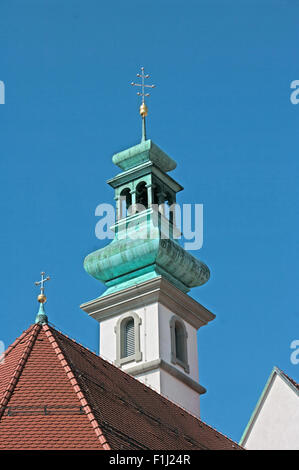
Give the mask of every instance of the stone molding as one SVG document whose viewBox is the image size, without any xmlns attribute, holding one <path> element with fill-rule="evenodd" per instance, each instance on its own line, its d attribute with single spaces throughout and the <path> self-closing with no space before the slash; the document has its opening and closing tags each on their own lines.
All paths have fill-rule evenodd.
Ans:
<svg viewBox="0 0 299 470">
<path fill-rule="evenodd" d="M 201 385 L 179 370 L 165 361 L 161 359 L 158 359 L 151 361 L 123 370 L 127 373 L 133 376 L 136 376 L 157 369 L 161 369 L 168 373 L 185 384 L 193 390 L 200 394 L 206 393 L 206 389 Z"/>
<path fill-rule="evenodd" d="M 100 322 L 105 319 L 152 304 L 156 302 L 160 303 L 191 325 L 197 329 L 211 321 L 215 318 L 215 315 L 189 296 L 181 291 L 161 276 L 155 278 L 122 290 L 115 293 L 100 297 L 85 303 L 80 306 L 88 315 Z"/>
</svg>

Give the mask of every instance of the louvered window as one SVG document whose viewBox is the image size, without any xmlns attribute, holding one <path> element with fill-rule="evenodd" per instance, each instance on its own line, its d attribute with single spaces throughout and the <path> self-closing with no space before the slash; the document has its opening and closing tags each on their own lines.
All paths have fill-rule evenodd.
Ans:
<svg viewBox="0 0 299 470">
<path fill-rule="evenodd" d="M 123 330 L 123 347 L 122 349 L 123 353 L 122 357 L 127 357 L 131 356 L 135 354 L 135 329 L 134 320 L 135 319 L 131 318 L 125 323 Z"/>
<path fill-rule="evenodd" d="M 175 342 L 176 354 L 176 358 L 183 362 L 186 360 L 185 357 L 185 338 L 183 329 L 180 323 L 176 322 L 175 325 Z"/>
</svg>

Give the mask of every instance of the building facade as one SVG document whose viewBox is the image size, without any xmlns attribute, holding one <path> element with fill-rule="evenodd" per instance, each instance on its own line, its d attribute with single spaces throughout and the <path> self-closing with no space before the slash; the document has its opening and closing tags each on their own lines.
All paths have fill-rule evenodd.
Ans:
<svg viewBox="0 0 299 470">
<path fill-rule="evenodd" d="M 241 439 L 240 444 L 249 450 L 299 450 L 299 384 L 289 377 L 278 368 L 274 367 Z"/>
</svg>

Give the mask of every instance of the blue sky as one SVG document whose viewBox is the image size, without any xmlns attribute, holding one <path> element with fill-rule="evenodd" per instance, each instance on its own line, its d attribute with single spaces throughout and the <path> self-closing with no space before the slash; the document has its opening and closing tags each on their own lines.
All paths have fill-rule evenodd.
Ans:
<svg viewBox="0 0 299 470">
<path fill-rule="evenodd" d="M 98 325 L 79 308 L 80 304 L 101 294 L 105 288 L 85 273 L 82 263 L 86 254 L 105 245 L 95 237 L 95 207 L 102 202 L 113 202 L 113 191 L 105 182 L 118 171 L 111 161 L 112 154 L 137 143 L 141 137 L 136 91 L 129 85 L 141 65 L 145 66 L 157 86 L 149 100 L 148 135 L 179 164 L 172 175 L 186 188 L 179 196 L 179 203 L 204 203 L 204 247 L 194 254 L 207 263 L 211 270 L 211 279 L 205 286 L 193 289 L 191 295 L 217 315 L 216 320 L 199 332 L 200 381 L 209 391 L 201 400 L 202 419 L 236 440 L 240 438 L 272 367 L 276 365 L 298 381 L 299 366 L 290 363 L 290 342 L 299 338 L 298 261 L 298 203 L 299 107 L 290 103 L 290 83 L 299 78 L 298 39 L 299 2 L 295 0 L 258 0 L 136 1 L 2 0 L 0 20 L 0 79 L 6 84 L 6 104 L 0 106 L 0 129 L 1 147 L 0 170 L 1 257 L 0 338 L 7 346 L 34 321 L 37 310 L 35 281 L 43 269 L 53 277 L 47 288 L 48 301 L 46 308 L 50 321 L 67 334 L 94 350 L 98 349 Z"/>
</svg>

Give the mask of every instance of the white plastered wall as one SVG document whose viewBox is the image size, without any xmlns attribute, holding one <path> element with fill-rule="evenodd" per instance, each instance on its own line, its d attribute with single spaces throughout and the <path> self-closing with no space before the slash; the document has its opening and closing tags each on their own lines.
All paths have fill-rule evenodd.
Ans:
<svg viewBox="0 0 299 470">
<path fill-rule="evenodd" d="M 299 398 L 295 391 L 277 374 L 275 374 L 271 385 L 265 395 L 262 403 L 249 432 L 243 446 L 248 449 L 265 450 L 299 450 Z"/>
<path fill-rule="evenodd" d="M 197 331 L 194 327 L 184 321 L 188 335 L 187 341 L 188 361 L 190 369 L 190 374 L 186 373 L 182 367 L 176 364 L 171 364 L 171 343 L 170 320 L 174 314 L 158 301 L 140 308 L 135 308 L 134 311 L 141 319 L 140 332 L 140 347 L 142 355 L 142 360 L 137 362 L 133 361 L 122 365 L 124 371 L 136 366 L 144 364 L 156 360 L 161 359 L 188 377 L 198 383 Z M 159 368 L 136 375 L 137 378 L 144 383 L 183 407 L 197 416 L 199 416 L 199 393 L 192 389 L 184 382 L 170 374 L 166 371 Z M 115 327 L 118 319 L 127 314 L 122 314 L 102 321 L 100 327 L 100 355 L 105 358 L 113 362 L 116 360 L 116 340 Z"/>
<path fill-rule="evenodd" d="M 163 305 L 159 303 L 159 335 L 160 353 L 160 357 L 167 362 L 171 364 L 171 347 L 170 324 L 171 319 L 174 314 L 167 308 Z M 189 374 L 185 373 L 184 369 L 178 365 L 174 365 L 176 368 L 190 377 L 197 382 L 199 378 L 198 367 L 197 340 L 197 330 L 191 325 L 184 321 L 188 336 L 187 341 L 187 348 L 188 362 L 190 369 Z"/>
</svg>

